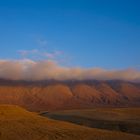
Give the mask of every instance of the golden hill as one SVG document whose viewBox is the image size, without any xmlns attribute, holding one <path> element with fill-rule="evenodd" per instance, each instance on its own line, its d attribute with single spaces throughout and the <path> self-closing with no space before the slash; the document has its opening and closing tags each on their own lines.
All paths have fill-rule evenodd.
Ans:
<svg viewBox="0 0 140 140">
<path fill-rule="evenodd" d="M 140 136 L 139 136 L 117 132 L 106 131 L 97 129 L 93 129 L 68 123 L 64 122 L 57 121 L 45 118 L 37 115 L 37 114 L 29 112 L 17 106 L 4 105 L 0 105 L 0 140 L 140 140 Z"/>
</svg>

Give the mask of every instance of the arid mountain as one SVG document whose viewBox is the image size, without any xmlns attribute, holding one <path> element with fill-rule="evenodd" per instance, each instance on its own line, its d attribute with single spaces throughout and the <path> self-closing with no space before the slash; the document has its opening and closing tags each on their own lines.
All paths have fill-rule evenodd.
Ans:
<svg viewBox="0 0 140 140">
<path fill-rule="evenodd" d="M 137 83 L 133 83 L 121 81 L 93 81 L 91 80 L 83 81 L 35 81 L 30 82 L 28 81 L 18 81 L 0 80 L 0 104 L 8 104 L 19 105 L 33 111 L 42 111 L 46 110 L 65 109 L 84 108 L 101 107 L 106 106 L 115 107 L 138 106 L 140 106 L 140 85 Z"/>
<path fill-rule="evenodd" d="M 38 115 L 36 113 L 32 113 L 25 110 L 17 106 L 5 105 L 0 105 L 0 140 L 139 140 L 140 136 L 138 135 L 129 134 L 120 132 L 103 130 L 92 128 L 90 128 L 65 122 L 52 120 Z"/>
</svg>

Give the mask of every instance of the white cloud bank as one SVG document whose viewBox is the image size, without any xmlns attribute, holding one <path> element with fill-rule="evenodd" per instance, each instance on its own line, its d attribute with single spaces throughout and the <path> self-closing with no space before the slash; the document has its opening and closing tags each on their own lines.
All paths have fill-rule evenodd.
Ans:
<svg viewBox="0 0 140 140">
<path fill-rule="evenodd" d="M 0 60 L 0 78 L 15 80 L 45 80 L 49 79 L 62 80 L 68 80 L 72 79 L 81 80 L 89 79 L 100 80 L 111 80 L 115 79 L 122 80 L 136 81 L 140 81 L 140 71 L 134 69 L 118 70 L 107 70 L 99 68 L 83 69 L 85 68 L 73 68 L 63 67 L 59 65 L 52 61 L 34 61 L 30 60 L 26 59 L 28 60 Z"/>
</svg>

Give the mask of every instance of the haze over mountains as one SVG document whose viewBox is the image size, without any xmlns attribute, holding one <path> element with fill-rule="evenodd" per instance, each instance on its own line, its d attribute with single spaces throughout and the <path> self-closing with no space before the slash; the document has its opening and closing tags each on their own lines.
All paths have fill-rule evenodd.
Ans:
<svg viewBox="0 0 140 140">
<path fill-rule="evenodd" d="M 0 58 L 0 78 L 6 79 L 17 80 L 30 80 L 34 81 L 39 80 L 52 80 L 50 79 L 59 80 L 93 80 L 91 79 L 98 80 L 118 80 L 135 81 L 140 81 L 140 71 L 136 69 L 129 68 L 127 69 L 118 70 L 114 69 L 112 70 L 108 70 L 101 68 L 91 68 L 71 67 L 65 67 L 60 65 L 54 61 L 48 60 L 36 61 L 28 59 L 16 60 L 1 60 Z"/>
<path fill-rule="evenodd" d="M 58 81 L 54 80 L 40 81 L 22 81 L 6 80 L 2 80 L 1 78 L 0 83 L 0 104 L 9 104 L 18 105 L 26 108 L 32 111 L 42 111 L 46 110 L 65 109 L 87 108 L 98 107 L 119 107 L 140 106 L 140 85 L 139 83 L 135 83 L 123 81 L 114 81 L 116 80 L 108 81 L 83 80 L 80 81 L 76 80 Z"/>
</svg>

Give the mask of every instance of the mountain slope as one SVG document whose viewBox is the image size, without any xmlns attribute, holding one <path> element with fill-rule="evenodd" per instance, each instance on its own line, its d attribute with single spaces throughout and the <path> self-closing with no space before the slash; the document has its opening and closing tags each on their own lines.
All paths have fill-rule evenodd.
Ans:
<svg viewBox="0 0 140 140">
<path fill-rule="evenodd" d="M 100 99 L 100 95 L 99 91 L 98 91 L 90 86 L 85 84 L 78 84 L 80 85 L 76 85 L 72 90 L 74 96 L 80 100 L 89 101 L 90 102 L 94 101 L 94 103 L 99 103 Z"/>
<path fill-rule="evenodd" d="M 0 104 L 8 104 L 19 105 L 33 111 L 49 110 L 62 109 L 86 108 L 90 108 L 98 106 L 122 107 L 129 106 L 140 106 L 140 88 L 138 84 L 133 84 L 135 83 L 116 81 L 118 82 L 98 81 L 57 81 L 37 82 L 21 82 L 15 81 L 7 82 L 9 84 L 6 84 L 6 81 L 2 84 L 0 84 Z"/>
<path fill-rule="evenodd" d="M 97 88 L 99 92 L 100 90 L 100 95 L 102 99 L 105 104 L 113 104 L 111 105 L 115 104 L 115 105 L 119 103 L 120 102 L 122 102 L 121 97 L 118 93 L 107 84 L 106 83 L 102 83 L 98 85 Z"/>
<path fill-rule="evenodd" d="M 37 115 L 37 114 L 29 112 L 17 106 L 1 105 L 0 108 L 0 140 L 57 140 L 107 140 L 119 140 L 139 140 L 140 136 L 139 136 L 128 134 L 117 132 L 105 131 L 97 129 L 93 129 L 76 125 L 64 122 L 57 121 L 45 118 Z"/>
</svg>

